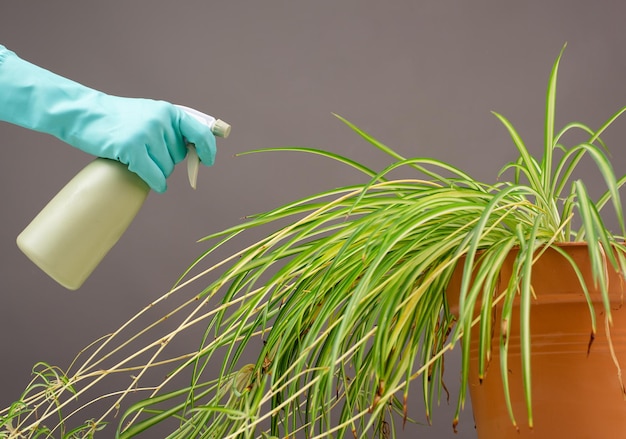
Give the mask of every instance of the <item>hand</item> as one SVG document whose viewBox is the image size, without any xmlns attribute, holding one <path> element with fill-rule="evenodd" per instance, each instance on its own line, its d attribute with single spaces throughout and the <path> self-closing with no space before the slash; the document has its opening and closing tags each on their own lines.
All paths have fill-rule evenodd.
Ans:
<svg viewBox="0 0 626 439">
<path fill-rule="evenodd" d="M 139 175 L 155 192 L 164 192 L 167 187 L 166 180 L 173 171 L 175 165 L 183 160 L 187 153 L 187 143 L 193 143 L 203 164 L 210 166 L 214 163 L 216 151 L 216 140 L 210 129 L 190 116 L 186 112 L 167 102 L 145 99 L 116 97 L 96 92 L 90 99 L 91 103 L 85 109 L 84 114 L 78 114 L 73 124 L 74 128 L 72 133 L 68 133 L 65 140 L 72 145 L 90 154 L 117 160 L 128 165 L 129 169 Z"/>
</svg>

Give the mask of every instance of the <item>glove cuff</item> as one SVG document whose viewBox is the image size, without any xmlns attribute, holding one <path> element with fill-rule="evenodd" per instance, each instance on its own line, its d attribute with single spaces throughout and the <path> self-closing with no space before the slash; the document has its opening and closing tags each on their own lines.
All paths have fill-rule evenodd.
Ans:
<svg viewBox="0 0 626 439">
<path fill-rule="evenodd" d="M 85 100 L 91 100 L 98 92 L 82 85 L 37 66 L 22 59 L 11 51 L 0 45 L 0 120 L 41 132 L 53 135 L 64 141 L 70 136 L 77 119 L 80 115 L 81 108 L 85 108 Z"/>
</svg>

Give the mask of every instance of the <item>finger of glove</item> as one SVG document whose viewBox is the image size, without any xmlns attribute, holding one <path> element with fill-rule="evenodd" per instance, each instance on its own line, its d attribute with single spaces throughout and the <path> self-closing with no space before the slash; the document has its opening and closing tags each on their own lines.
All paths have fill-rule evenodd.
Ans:
<svg viewBox="0 0 626 439">
<path fill-rule="evenodd" d="M 184 160 L 187 153 L 186 144 L 182 133 L 179 127 L 179 110 L 173 105 L 164 101 L 146 101 L 151 104 L 152 108 L 150 108 L 152 116 L 150 123 L 145 132 L 149 133 L 148 152 L 159 166 L 167 178 L 173 171 L 174 165 Z"/>
<path fill-rule="evenodd" d="M 165 141 L 166 149 L 174 165 L 184 160 L 187 154 L 187 146 L 185 138 L 180 127 L 180 121 L 181 113 L 179 108 L 168 102 L 162 101 L 158 103 L 167 106 L 167 113 L 168 121 L 163 124 L 167 128 L 163 133 L 163 137 Z M 169 176 L 171 171 L 165 175 Z"/>
<path fill-rule="evenodd" d="M 214 135 L 211 131 L 209 127 L 196 120 L 182 110 L 180 110 L 181 114 L 180 119 L 180 129 L 187 142 L 194 144 L 199 157 L 202 163 L 208 166 L 212 166 L 214 164 L 216 152 L 216 140 Z"/>
<path fill-rule="evenodd" d="M 150 155 L 148 148 L 146 147 L 141 149 L 142 153 L 139 153 L 139 148 L 137 148 L 137 154 L 142 156 L 141 157 L 137 156 L 128 163 L 129 170 L 140 176 L 155 192 L 162 193 L 167 190 L 166 176 L 161 168 Z"/>
</svg>

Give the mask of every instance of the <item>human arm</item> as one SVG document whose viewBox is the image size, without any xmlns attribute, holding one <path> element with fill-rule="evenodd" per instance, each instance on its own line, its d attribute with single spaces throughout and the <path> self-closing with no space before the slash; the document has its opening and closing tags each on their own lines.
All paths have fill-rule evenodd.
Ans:
<svg viewBox="0 0 626 439">
<path fill-rule="evenodd" d="M 172 172 L 176 164 L 183 160 L 187 152 L 186 143 L 194 143 L 202 163 L 209 166 L 214 163 L 216 149 L 215 138 L 210 129 L 174 105 L 164 101 L 138 98 L 117 97 L 90 88 L 39 67 L 20 58 L 13 52 L 0 45 L 0 120 L 52 135 L 73 146 L 92 155 L 117 160 L 125 164 L 149 184 L 152 189 L 163 193 L 167 187 L 166 180 Z"/>
</svg>

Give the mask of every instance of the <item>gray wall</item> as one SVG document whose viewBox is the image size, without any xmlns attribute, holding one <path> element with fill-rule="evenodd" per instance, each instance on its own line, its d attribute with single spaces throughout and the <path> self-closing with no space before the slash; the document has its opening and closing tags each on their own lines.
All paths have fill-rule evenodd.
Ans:
<svg viewBox="0 0 626 439">
<path fill-rule="evenodd" d="M 490 110 L 508 115 L 534 150 L 540 147 L 545 86 L 552 63 L 565 41 L 569 43 L 561 69 L 557 121 L 580 120 L 596 126 L 626 102 L 626 35 L 623 22 L 626 10 L 618 1 L 395 1 L 247 1 L 153 0 L 81 2 L 60 0 L 53 2 L 3 2 L 0 8 L 0 42 L 34 63 L 110 94 L 159 98 L 195 107 L 231 122 L 234 134 L 220 143 L 216 166 L 201 171 L 197 192 L 187 187 L 184 167 L 176 170 L 164 195 L 152 194 L 127 233 L 79 292 L 67 292 L 35 268 L 18 250 L 13 240 L 39 210 L 91 158 L 53 138 L 2 123 L 0 129 L 1 262 L 0 327 L 0 406 L 16 398 L 29 380 L 31 365 L 41 360 L 64 367 L 83 346 L 114 328 L 143 306 L 163 293 L 206 246 L 195 241 L 203 236 L 239 222 L 242 217 L 313 192 L 358 181 L 363 178 L 323 159 L 288 153 L 239 157 L 233 155 L 253 148 L 289 145 L 319 147 L 346 154 L 377 168 L 388 163 L 330 114 L 339 112 L 406 156 L 430 155 L 453 162 L 482 179 L 494 180 L 498 169 L 514 155 L 514 148 Z M 469 406 L 456 437 L 450 432 L 451 410 L 444 406 L 436 412 L 434 427 L 412 427 L 405 436 L 475 438 Z M 622 170 L 626 164 L 623 151 L 626 122 L 620 122 L 605 137 L 614 154 L 614 164 Z M 453 375 L 448 384 L 454 393 L 457 380 Z"/>
</svg>

